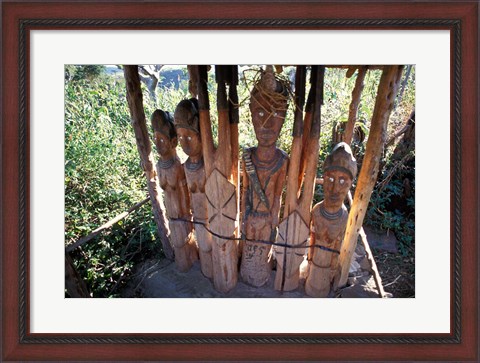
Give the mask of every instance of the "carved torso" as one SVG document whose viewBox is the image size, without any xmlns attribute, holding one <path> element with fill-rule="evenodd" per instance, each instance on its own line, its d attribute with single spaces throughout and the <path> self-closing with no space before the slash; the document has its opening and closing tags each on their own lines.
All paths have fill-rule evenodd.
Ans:
<svg viewBox="0 0 480 363">
<path fill-rule="evenodd" d="M 341 245 L 343 240 L 348 219 L 348 212 L 344 204 L 335 215 L 329 215 L 323 211 L 323 201 L 316 205 L 312 210 L 312 219 L 311 223 L 313 240 L 310 244 L 326 247 L 333 250 L 340 251 Z M 339 254 L 334 252 L 317 248 L 311 248 L 310 254 L 309 274 L 306 280 L 305 290 L 308 295 L 314 297 L 324 297 L 328 296 L 333 281 L 337 270 Z"/>
<path fill-rule="evenodd" d="M 201 221 L 205 221 L 208 217 L 207 208 L 207 201 L 205 191 L 205 187 L 206 179 L 205 170 L 203 164 L 197 168 L 190 165 L 187 160 L 184 165 L 184 168 L 187 184 L 191 199 L 191 204 L 193 215 L 195 220 Z"/>
<path fill-rule="evenodd" d="M 253 182 L 247 174 L 249 178 L 248 183 L 248 187 L 245 194 L 246 202 L 246 206 L 245 215 L 247 218 L 251 216 L 256 217 L 264 217 L 276 215 L 277 219 L 280 210 L 275 207 L 279 203 L 281 195 L 278 193 L 279 185 L 283 188 L 287 171 L 288 157 L 286 153 L 280 149 L 276 149 L 276 154 L 274 159 L 271 163 L 264 165 L 258 162 L 255 156 L 255 148 L 250 148 L 251 159 L 256 171 L 260 185 L 265 194 L 268 203 L 264 204 L 254 189 Z"/>
<path fill-rule="evenodd" d="M 248 179 L 244 184 L 244 191 L 243 195 L 245 203 L 243 214 L 243 219 L 244 231 L 246 238 L 251 240 L 272 241 L 275 239 L 275 228 L 278 224 L 281 194 L 285 181 L 288 162 L 288 156 L 282 151 L 276 148 L 276 155 L 273 161 L 266 165 L 259 163 L 254 157 L 255 147 L 247 151 L 252 155 L 250 159 L 255 168 L 256 174 L 258 178 L 258 184 L 264 192 L 264 198 L 259 195 L 255 189 L 254 184 L 255 182 L 247 171 L 248 167 L 245 156 L 243 161 L 244 173 Z M 266 244 L 258 243 L 251 241 L 247 241 L 244 246 L 241 269 L 242 278 L 248 283 L 255 286 L 261 286 L 267 282 L 270 276 L 271 268 L 268 260 L 271 246 Z"/>
<path fill-rule="evenodd" d="M 176 157 L 172 165 L 166 168 L 162 167 L 162 163 L 160 160 L 157 164 L 157 172 L 159 179 L 160 186 L 164 192 L 164 199 L 167 216 L 170 218 L 179 218 L 189 216 L 188 200 L 184 197 L 188 194 L 186 180 L 184 170 L 178 158 Z"/>
<path fill-rule="evenodd" d="M 321 214 L 321 209 L 323 202 L 319 202 L 312 210 L 312 225 L 314 233 L 315 244 L 330 248 L 330 249 L 339 250 L 343 239 L 348 218 L 348 212 L 345 206 L 343 205 L 341 210 L 342 212 L 337 219 L 328 219 Z M 314 247 L 312 258 L 313 263 L 319 267 L 330 267 L 332 262 L 335 258 L 334 257 L 338 255 L 331 252 L 322 250 Z"/>
</svg>

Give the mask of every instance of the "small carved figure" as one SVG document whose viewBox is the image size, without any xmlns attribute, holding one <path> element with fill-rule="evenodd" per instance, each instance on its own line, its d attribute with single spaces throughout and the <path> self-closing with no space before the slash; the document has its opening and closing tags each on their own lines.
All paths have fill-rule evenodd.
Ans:
<svg viewBox="0 0 480 363">
<path fill-rule="evenodd" d="M 212 237 L 205 227 L 208 227 L 208 203 L 205 191 L 205 187 L 206 179 L 199 123 L 198 102 L 194 97 L 188 100 L 182 100 L 177 106 L 174 115 L 174 123 L 179 141 L 183 150 L 188 156 L 187 160 L 183 164 L 189 192 L 190 192 L 191 204 L 194 221 L 200 223 L 194 225 L 195 232 L 199 249 L 199 254 L 202 273 L 209 278 L 213 277 L 212 256 Z"/>
<path fill-rule="evenodd" d="M 271 274 L 271 245 L 253 240 L 275 242 L 279 219 L 281 196 L 285 183 L 288 160 L 287 154 L 276 147 L 276 142 L 284 122 L 288 105 L 288 92 L 286 86 L 275 77 L 272 66 L 268 66 L 259 81 L 254 87 L 251 93 L 250 111 L 258 145 L 245 151 L 243 155 L 243 194 L 241 211 L 243 215 L 242 232 L 246 239 L 243 248 L 240 272 L 243 280 L 248 284 L 259 287 L 268 282 Z"/>
<path fill-rule="evenodd" d="M 314 206 L 311 215 L 311 232 L 309 258 L 309 270 L 305 285 L 306 294 L 313 297 L 328 297 L 333 283 L 337 273 L 339 252 L 342 244 L 348 219 L 348 212 L 344 204 L 345 199 L 357 172 L 357 163 L 348 144 L 340 141 L 325 160 L 323 180 L 324 200 Z M 314 248 L 315 244 L 324 248 Z"/>
<path fill-rule="evenodd" d="M 172 117 L 169 113 L 158 109 L 151 115 L 151 120 L 154 133 L 154 139 L 159 155 L 159 160 L 157 164 L 157 171 L 160 185 L 164 192 L 164 197 L 166 212 L 169 221 L 170 235 L 170 239 L 175 251 L 175 262 L 179 271 L 184 272 L 188 271 L 192 265 L 198 258 L 197 247 L 194 240 L 192 223 L 186 221 L 191 219 L 190 210 L 190 202 L 184 170 L 176 154 L 177 138 L 176 132 L 173 123 Z"/>
</svg>

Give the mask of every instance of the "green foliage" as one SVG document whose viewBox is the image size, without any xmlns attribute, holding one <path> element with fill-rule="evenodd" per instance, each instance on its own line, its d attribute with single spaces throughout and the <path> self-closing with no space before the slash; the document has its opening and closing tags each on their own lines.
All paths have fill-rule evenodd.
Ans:
<svg viewBox="0 0 480 363">
<path fill-rule="evenodd" d="M 103 65 L 65 65 L 65 79 L 68 81 L 90 80 L 92 80 L 102 75 L 105 71 L 106 67 Z"/>
<path fill-rule="evenodd" d="M 125 84 L 104 76 L 93 81 L 83 80 L 67 82 L 65 88 L 65 243 L 69 244 L 74 242 L 129 208 L 146 197 L 146 183 L 140 165 L 134 134 L 130 124 L 129 112 L 125 97 Z M 153 221 L 150 209 L 148 205 L 120 222 L 110 232 L 95 238 L 74 252 L 76 268 L 84 276 L 95 297 L 106 297 L 118 279 L 131 269 L 133 259 L 124 257 L 142 245 L 142 254 L 154 253 L 158 248 L 154 240 L 155 225 Z"/>
<path fill-rule="evenodd" d="M 388 183 L 382 183 L 387 173 L 391 171 L 395 162 L 390 159 L 384 168 L 384 172 L 380 177 L 376 187 L 372 194 L 369 207 L 367 210 L 366 224 L 378 230 L 390 232 L 394 232 L 399 244 L 400 252 L 405 256 L 414 255 L 415 227 L 415 199 L 414 176 L 414 163 L 410 163 L 397 171 Z M 408 198 L 404 196 L 404 187 L 402 182 L 406 177 L 414 181 L 411 190 L 411 194 Z"/>
</svg>

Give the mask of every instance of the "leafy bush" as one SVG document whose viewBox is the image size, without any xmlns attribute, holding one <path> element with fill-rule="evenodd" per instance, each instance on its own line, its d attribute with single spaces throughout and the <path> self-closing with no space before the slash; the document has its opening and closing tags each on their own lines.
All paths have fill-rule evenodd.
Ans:
<svg viewBox="0 0 480 363">
<path fill-rule="evenodd" d="M 65 65 L 65 79 L 69 81 L 89 80 L 93 80 L 101 75 L 105 72 L 106 68 L 104 65 Z"/>
<path fill-rule="evenodd" d="M 103 77 L 92 81 L 86 80 L 67 82 L 65 86 L 65 241 L 67 245 L 86 235 L 118 214 L 123 212 L 146 197 L 146 182 L 141 168 L 125 96 L 125 84 L 106 77 Z M 94 297 L 107 297 L 117 280 L 132 268 L 132 256 L 126 257 L 141 245 L 144 253 L 156 253 L 159 248 L 155 240 L 155 225 L 148 204 L 119 223 L 109 232 L 95 238 L 73 252 L 76 269 L 85 277 Z"/>
</svg>

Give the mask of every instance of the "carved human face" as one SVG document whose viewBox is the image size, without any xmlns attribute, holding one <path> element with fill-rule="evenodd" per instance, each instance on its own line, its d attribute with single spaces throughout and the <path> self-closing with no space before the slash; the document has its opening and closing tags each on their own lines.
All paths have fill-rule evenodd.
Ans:
<svg viewBox="0 0 480 363">
<path fill-rule="evenodd" d="M 177 127 L 177 134 L 178 140 L 183 150 L 188 156 L 193 157 L 199 157 L 202 153 L 202 146 L 201 139 L 199 134 L 193 130 L 181 127 Z"/>
<path fill-rule="evenodd" d="M 270 105 L 265 102 L 260 103 L 255 100 L 252 100 L 250 106 L 251 115 L 255 133 L 258 141 L 258 145 L 266 147 L 275 145 L 284 122 L 286 110 L 276 110 Z"/>
<path fill-rule="evenodd" d="M 352 184 L 352 180 L 348 174 L 342 171 L 338 170 L 330 170 L 324 173 L 324 179 L 323 185 L 324 195 L 324 203 L 325 207 L 329 209 L 333 212 L 337 211 L 341 208 L 344 201 Z"/>
<path fill-rule="evenodd" d="M 177 145 L 177 138 L 175 137 L 170 139 L 169 137 L 164 134 L 157 131 L 155 131 L 154 135 L 155 143 L 158 152 L 162 157 L 163 158 L 167 159 L 172 157 L 175 153 L 175 148 Z"/>
</svg>

